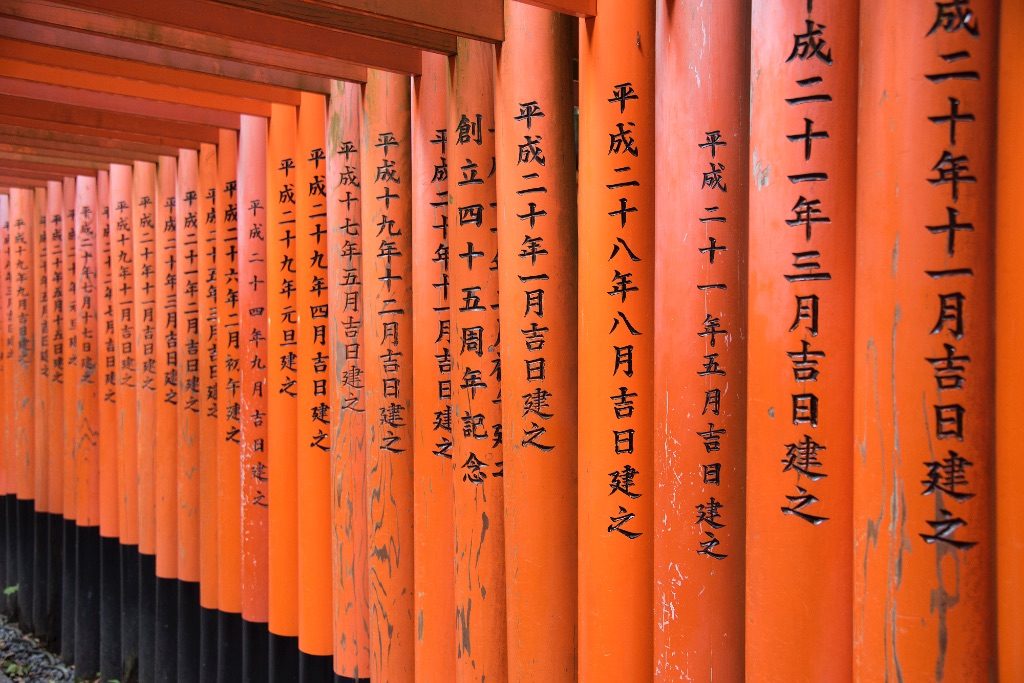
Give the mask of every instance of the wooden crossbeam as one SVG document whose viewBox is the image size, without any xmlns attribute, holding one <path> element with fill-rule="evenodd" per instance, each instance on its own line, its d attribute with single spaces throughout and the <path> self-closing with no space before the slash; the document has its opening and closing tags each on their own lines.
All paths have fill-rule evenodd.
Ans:
<svg viewBox="0 0 1024 683">
<path fill-rule="evenodd" d="M 45 114 L 31 117 L 0 114 L 0 125 L 31 129 L 60 136 L 104 137 L 115 143 L 124 142 L 194 149 L 199 149 L 201 142 L 207 142 L 211 132 L 207 127 L 174 128 L 172 136 L 160 127 L 154 127 L 153 120 L 142 118 L 135 120 L 107 112 L 77 112 L 85 115 L 67 117 L 65 113 L 51 110 Z M 187 132 L 189 137 L 180 137 L 181 132 Z M 212 136 L 217 137 L 216 129 L 212 129 Z M 75 122 L 86 118 L 85 124 Z"/>
<path fill-rule="evenodd" d="M 53 156 L 41 153 L 31 153 L 9 152 L 4 150 L 0 146 L 0 162 L 17 162 L 47 166 L 67 168 L 69 173 L 73 172 L 77 173 L 79 169 L 96 170 L 106 170 L 109 166 L 109 162 L 103 162 L 58 154 Z"/>
<path fill-rule="evenodd" d="M 106 163 L 116 161 L 122 163 L 129 163 L 135 160 L 157 162 L 160 155 L 122 150 L 107 149 L 47 141 L 21 138 L 13 138 L 0 135 L 0 152 L 35 155 L 51 156 L 59 156 L 71 159 L 78 159 Z"/>
<path fill-rule="evenodd" d="M 105 153 L 121 152 L 151 155 L 176 155 L 180 147 L 169 145 L 129 140 L 123 140 L 107 136 L 101 133 L 96 135 L 72 134 L 37 128 L 0 124 L 0 139 L 17 144 L 25 144 L 41 146 L 52 145 L 54 149 L 58 145 L 67 145 L 68 149 L 77 148 L 101 150 Z"/>
<path fill-rule="evenodd" d="M 320 26 L 316 26 L 249 10 L 229 7 L 209 0 L 177 0 L 173 3 L 139 2 L 135 0 L 66 0 L 58 3 L 34 3 L 41 5 L 71 6 L 102 14 L 191 31 L 219 38 L 226 38 L 257 45 L 266 45 L 302 54 L 321 55 L 382 70 L 405 73 L 420 73 L 421 59 L 418 49 Z"/>
<path fill-rule="evenodd" d="M 496 43 L 504 40 L 503 9 L 503 0 L 446 0 L 442 2 L 427 2 L 423 0 L 313 0 L 316 4 L 352 14 L 361 14 L 374 20 L 402 23 L 426 29 L 445 32 L 488 42 Z M 271 4 L 277 4 L 272 0 L 267 0 Z"/>
<path fill-rule="evenodd" d="M 582 18 L 587 18 L 596 16 L 597 12 L 597 0 L 514 0 L 519 2 Z"/>
<path fill-rule="evenodd" d="M 12 175 L 17 176 L 21 175 L 27 178 L 40 179 L 58 179 L 68 176 L 79 175 L 95 175 L 95 170 L 67 166 L 14 160 L 0 159 L 0 175 Z"/>
<path fill-rule="evenodd" d="M 199 75 L 212 76 L 243 83 L 327 94 L 331 89 L 330 79 L 311 75 L 307 73 L 276 68 L 275 51 L 268 48 L 262 52 L 264 63 L 255 63 L 180 49 L 145 44 L 124 39 L 31 22 L 0 15 L 0 36 L 28 44 L 47 46 L 59 45 L 61 50 L 74 51 L 76 55 L 93 55 L 110 58 L 121 65 L 143 65 L 154 69 L 162 67 L 189 78 Z M 350 66 L 346 63 L 323 59 L 310 59 L 312 72 L 330 67 L 339 71 L 331 77 L 346 81 L 366 81 L 366 68 Z M 80 10 L 68 10 L 72 16 Z"/>
</svg>

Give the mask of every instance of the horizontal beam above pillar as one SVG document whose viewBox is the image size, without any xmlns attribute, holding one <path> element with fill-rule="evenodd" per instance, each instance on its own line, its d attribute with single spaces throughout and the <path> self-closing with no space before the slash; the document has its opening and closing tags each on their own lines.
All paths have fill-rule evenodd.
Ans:
<svg viewBox="0 0 1024 683">
<path fill-rule="evenodd" d="M 293 71 L 219 57 L 214 57 L 187 50 L 143 44 L 138 42 L 10 18 L 0 21 L 0 36 L 24 44 L 46 46 L 58 46 L 63 51 L 82 56 L 92 55 L 110 59 L 119 64 L 137 64 L 155 68 L 164 68 L 189 78 L 199 75 L 207 75 L 243 84 L 263 85 L 293 91 L 301 90 L 325 94 L 330 93 L 330 79 Z M 341 65 L 342 70 L 352 76 L 362 75 L 343 80 L 365 81 L 365 68 Z M 79 10 L 68 10 L 70 16 Z"/>
<path fill-rule="evenodd" d="M 403 23 L 420 28 L 444 32 L 492 43 L 501 42 L 504 38 L 503 0 L 445 0 L 441 2 L 426 0 L 310 0 L 316 4 L 353 14 L 359 14 L 382 21 Z"/>
<path fill-rule="evenodd" d="M 202 137 L 191 137 L 185 138 L 168 135 L 166 131 L 156 132 L 144 132 L 133 129 L 134 122 L 124 123 L 118 115 L 112 115 L 107 112 L 99 112 L 107 117 L 101 120 L 90 120 L 86 125 L 70 122 L 55 115 L 51 111 L 50 115 L 32 118 L 20 116 L 14 116 L 0 113 L 0 126 L 9 126 L 32 129 L 45 133 L 51 133 L 58 136 L 82 136 L 91 138 L 100 137 L 116 142 L 124 142 L 163 146 L 178 148 L 199 149 L 202 142 L 208 142 L 207 137 L 218 137 L 217 129 L 210 130 L 205 127 L 192 127 L 193 133 Z M 150 120 L 142 119 L 149 125 Z M 216 144 L 217 138 L 210 143 Z M 175 133 L 182 132 L 176 128 Z"/>
<path fill-rule="evenodd" d="M 176 146 L 120 139 L 105 135 L 70 134 L 46 129 L 0 124 L 0 139 L 9 140 L 24 140 L 26 144 L 45 144 L 75 146 L 112 152 L 118 151 L 143 153 L 149 155 L 176 155 L 181 147 Z"/>
<path fill-rule="evenodd" d="M 526 4 L 577 17 L 584 18 L 594 17 L 597 13 L 597 0 L 513 0 Z"/>
<path fill-rule="evenodd" d="M 103 162 L 63 156 L 58 153 L 52 156 L 40 153 L 26 153 L 8 152 L 0 149 L 0 163 L 7 162 L 18 162 L 48 166 L 67 168 L 69 173 L 73 172 L 77 173 L 81 168 L 92 171 L 99 170 L 106 170 L 109 166 L 109 162 Z"/>
<path fill-rule="evenodd" d="M 160 155 L 113 149 L 107 149 L 47 141 L 22 138 L 17 138 L 0 135 L 0 152 L 34 155 L 55 156 L 106 163 L 116 162 L 129 163 L 136 160 L 143 161 L 157 162 Z"/>
<path fill-rule="evenodd" d="M 0 175 L 22 175 L 33 178 L 56 179 L 77 175 L 95 175 L 95 171 L 88 169 L 82 169 L 64 166 L 0 159 Z"/>
</svg>

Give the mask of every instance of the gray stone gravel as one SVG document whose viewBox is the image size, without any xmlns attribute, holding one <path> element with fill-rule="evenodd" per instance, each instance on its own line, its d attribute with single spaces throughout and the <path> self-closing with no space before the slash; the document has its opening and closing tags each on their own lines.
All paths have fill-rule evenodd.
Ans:
<svg viewBox="0 0 1024 683">
<path fill-rule="evenodd" d="M 34 637 L 25 634 L 4 615 L 0 615 L 0 683 L 74 683 L 76 679 L 73 667 L 67 665 L 57 656 L 45 650 Z"/>
</svg>

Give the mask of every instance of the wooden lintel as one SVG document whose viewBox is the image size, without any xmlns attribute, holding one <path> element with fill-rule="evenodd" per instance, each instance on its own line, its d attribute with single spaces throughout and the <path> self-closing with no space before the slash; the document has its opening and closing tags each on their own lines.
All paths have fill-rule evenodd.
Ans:
<svg viewBox="0 0 1024 683">
<path fill-rule="evenodd" d="M 185 138 L 168 135 L 163 131 L 132 129 L 124 130 L 120 128 L 131 128 L 135 122 L 124 123 L 119 116 L 112 120 L 107 112 L 100 112 L 105 116 L 101 119 L 93 116 L 87 126 L 71 122 L 51 112 L 47 115 L 33 118 L 0 114 L 0 126 L 12 126 L 20 128 L 28 128 L 55 135 L 82 136 L 91 138 L 102 137 L 115 142 L 121 141 L 178 148 L 199 149 L 203 142 L 214 144 L 219 140 L 217 129 L 193 128 L 192 132 L 199 136 Z M 148 120 L 144 120 L 150 129 L 154 128 Z M 182 132 L 178 128 L 174 132 Z"/>
<path fill-rule="evenodd" d="M 4 173 L 0 175 L 0 182 L 3 186 L 10 187 L 28 188 L 45 187 L 47 180 L 56 180 L 60 178 L 56 177 L 30 177 L 26 175 L 16 174 L 8 174 Z"/>
<path fill-rule="evenodd" d="M 157 162 L 160 155 L 117 149 L 108 149 L 41 140 L 7 137 L 0 134 L 0 152 L 48 156 L 60 156 L 72 159 L 77 159 L 105 163 L 119 161 L 124 164 L 135 160 Z"/>
<path fill-rule="evenodd" d="M 405 23 L 410 25 L 493 43 L 504 41 L 503 0 L 445 0 L 441 2 L 418 0 L 313 0 L 318 4 L 383 20 Z"/>
<path fill-rule="evenodd" d="M 40 0 L 32 4 L 73 6 L 93 12 L 141 21 L 259 45 L 266 45 L 303 54 L 320 55 L 387 71 L 415 74 L 420 72 L 420 57 L 417 49 L 355 34 L 302 23 L 249 10 L 229 7 L 209 0 L 176 0 L 172 3 L 142 2 L 135 0 L 63 0 L 57 4 Z"/>
<path fill-rule="evenodd" d="M 175 89 L 155 92 L 153 99 L 165 99 L 169 101 L 180 101 L 176 89 L 185 89 L 190 94 L 194 92 L 208 107 L 261 115 L 266 114 L 234 107 L 235 100 L 222 100 L 220 96 L 236 98 L 248 107 L 255 103 L 274 102 L 297 105 L 299 101 L 299 91 L 254 83 L 248 83 L 228 78 L 187 72 L 160 66 L 89 54 L 59 48 L 0 37 L 0 57 L 61 70 L 73 69 L 72 74 L 84 73 L 119 79 L 103 90 L 146 97 L 137 87 L 140 82 L 147 86 L 158 85 Z M 47 82 L 60 83 L 61 72 L 57 72 L 56 79 Z"/>
<path fill-rule="evenodd" d="M 597 12 L 597 0 L 506 0 L 509 1 L 516 1 L 573 16 L 584 18 L 588 18 L 596 16 Z"/>
<path fill-rule="evenodd" d="M 63 167 L 67 168 L 69 173 L 73 172 L 78 173 L 80 168 L 92 171 L 99 170 L 106 170 L 109 166 L 109 162 L 103 162 L 69 157 L 58 154 L 53 156 L 41 153 L 31 154 L 8 152 L 0 149 L 0 162 L 21 162 L 46 166 Z"/>
<path fill-rule="evenodd" d="M 95 135 L 71 134 L 40 128 L 0 124 L 0 139 L 8 141 L 24 141 L 19 144 L 50 145 L 67 145 L 69 150 L 76 147 L 114 152 L 138 153 L 156 156 L 177 154 L 180 147 L 133 140 L 119 139 L 102 133 Z"/>
<path fill-rule="evenodd" d="M 186 105 L 156 101 L 34 82 L 8 78 L 0 76 L 0 95 L 52 103 L 144 117 L 188 124 L 239 129 L 239 114 Z M 26 115 L 13 110 L 7 111 L 12 114 Z"/>
<path fill-rule="evenodd" d="M 0 37 L 43 46 L 58 46 L 61 50 L 73 51 L 78 55 L 93 55 L 109 58 L 120 64 L 133 63 L 144 64 L 153 68 L 163 67 L 182 74 L 186 78 L 199 74 L 217 77 L 246 84 L 265 85 L 292 91 L 303 91 L 330 94 L 330 79 L 298 72 L 273 67 L 273 51 L 268 50 L 267 62 L 263 65 L 238 61 L 221 56 L 215 57 L 188 50 L 157 46 L 28 21 L 7 18 L 0 22 Z M 365 81 L 365 68 L 341 65 L 345 70 L 362 73 L 361 78 L 341 79 Z M 70 9 L 69 14 L 80 11 Z"/>
<path fill-rule="evenodd" d="M 457 36 L 453 34 L 373 16 L 345 11 L 341 8 L 320 2 L 305 0 L 213 0 L 225 5 L 252 10 L 317 26 L 322 26 L 442 54 L 455 54 Z"/>
<path fill-rule="evenodd" d="M 28 177 L 47 177 L 51 176 L 64 177 L 78 175 L 95 175 L 95 171 L 90 169 L 83 169 L 57 165 L 42 164 L 32 162 L 0 159 L 0 175 L 24 175 Z"/>
</svg>

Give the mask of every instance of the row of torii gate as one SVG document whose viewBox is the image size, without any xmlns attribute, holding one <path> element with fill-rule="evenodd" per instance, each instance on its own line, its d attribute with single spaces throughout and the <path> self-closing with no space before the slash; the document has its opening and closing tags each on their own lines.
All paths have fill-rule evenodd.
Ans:
<svg viewBox="0 0 1024 683">
<path fill-rule="evenodd" d="M 927 2 L 526 0 L 178 0 L 170 5 L 116 0 L 7 0 L 0 8 L 0 406 L 4 611 L 76 665 L 79 677 L 148 681 L 829 681 L 1024 680 L 1021 503 L 1018 332 L 1024 311 L 1015 258 L 1024 244 L 1018 225 L 1024 60 L 1013 56 L 1024 7 L 994 0 L 936 0 Z"/>
</svg>

